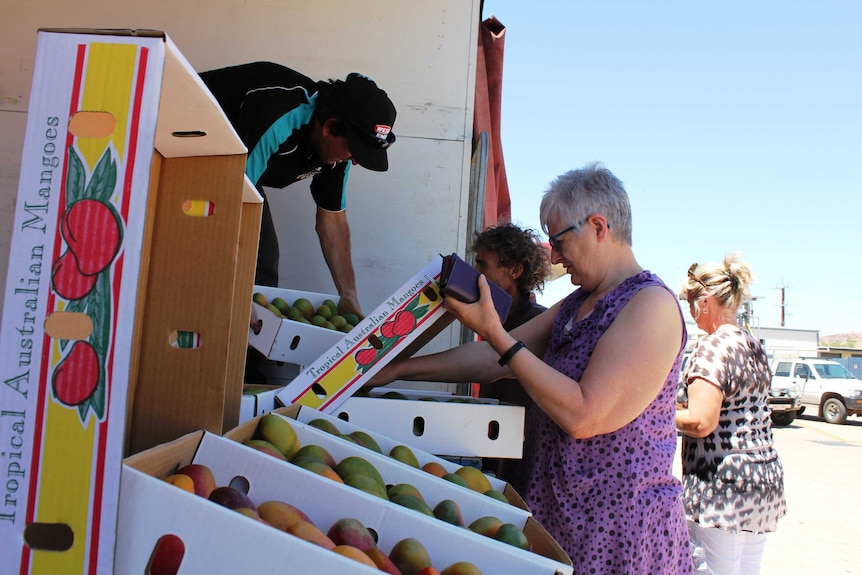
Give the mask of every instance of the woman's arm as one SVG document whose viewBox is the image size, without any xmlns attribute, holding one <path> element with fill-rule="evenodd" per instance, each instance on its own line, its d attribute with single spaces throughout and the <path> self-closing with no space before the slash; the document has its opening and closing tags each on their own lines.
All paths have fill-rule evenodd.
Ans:
<svg viewBox="0 0 862 575">
<path fill-rule="evenodd" d="M 718 426 L 723 398 L 722 391 L 715 385 L 706 380 L 698 378 L 688 383 L 688 408 L 676 411 L 676 428 L 685 434 L 692 437 L 701 438 L 711 434 Z"/>
</svg>

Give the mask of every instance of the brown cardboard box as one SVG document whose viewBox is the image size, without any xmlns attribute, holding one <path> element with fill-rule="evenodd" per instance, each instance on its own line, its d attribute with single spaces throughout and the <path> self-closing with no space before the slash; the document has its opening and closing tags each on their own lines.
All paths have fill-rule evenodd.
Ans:
<svg viewBox="0 0 862 575">
<path fill-rule="evenodd" d="M 219 432 L 237 425 L 262 200 L 244 176 L 245 147 L 191 66 L 165 33 L 145 30 L 41 30 L 39 36 L 22 161 L 0 338 L 0 442 L 8 465 L 0 524 L 0 573 L 112 572 L 122 454 L 159 444 L 200 428 Z M 45 547 L 26 539 L 45 525 L 62 529 L 64 537 Z"/>
</svg>

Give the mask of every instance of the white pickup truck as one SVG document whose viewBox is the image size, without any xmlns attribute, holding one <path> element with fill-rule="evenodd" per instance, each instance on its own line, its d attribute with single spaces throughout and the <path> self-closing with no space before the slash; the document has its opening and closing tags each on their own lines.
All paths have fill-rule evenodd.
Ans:
<svg viewBox="0 0 862 575">
<path fill-rule="evenodd" d="M 840 364 L 831 360 L 799 358 L 774 360 L 771 367 L 772 375 L 769 403 L 772 413 L 773 423 L 777 425 L 789 425 L 808 405 L 816 408 L 818 414 L 828 423 L 840 424 L 844 422 L 848 414 L 862 416 L 862 383 Z"/>
</svg>

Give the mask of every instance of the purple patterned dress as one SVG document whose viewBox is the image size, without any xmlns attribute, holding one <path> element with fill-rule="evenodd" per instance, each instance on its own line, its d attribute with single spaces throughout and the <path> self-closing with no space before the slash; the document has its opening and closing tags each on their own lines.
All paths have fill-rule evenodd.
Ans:
<svg viewBox="0 0 862 575">
<path fill-rule="evenodd" d="M 635 420 L 617 431 L 585 439 L 576 439 L 566 434 L 542 411 L 534 405 L 527 414 L 522 482 L 518 483 L 535 517 L 571 557 L 576 574 L 678 575 L 693 573 L 685 516 L 680 497 L 681 485 L 671 472 L 676 449 L 675 398 L 685 338 L 683 333 L 679 354 L 659 394 Z M 578 289 L 564 301 L 554 323 L 545 362 L 576 380 L 580 379 L 598 341 L 621 310 L 641 288 L 652 286 L 668 287 L 656 276 L 644 271 L 627 279 L 597 302 L 591 313 L 567 329 L 588 293 Z"/>
</svg>

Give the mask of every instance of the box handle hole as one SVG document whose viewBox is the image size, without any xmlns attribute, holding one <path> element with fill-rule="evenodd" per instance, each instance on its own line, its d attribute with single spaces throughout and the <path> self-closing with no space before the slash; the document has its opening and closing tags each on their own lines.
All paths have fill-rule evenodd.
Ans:
<svg viewBox="0 0 862 575">
<path fill-rule="evenodd" d="M 250 488 L 250 484 L 247 478 L 243 476 L 234 476 L 231 480 L 228 485 L 246 494 L 248 494 Z"/>
<path fill-rule="evenodd" d="M 185 200 L 182 204 L 182 210 L 184 214 L 190 217 L 202 217 L 204 218 L 213 216 L 215 212 L 215 204 L 208 200 Z"/>
<path fill-rule="evenodd" d="M 500 430 L 500 425 L 498 421 L 493 420 L 488 423 L 488 436 L 490 440 L 495 440 L 499 438 Z"/>
<path fill-rule="evenodd" d="M 320 385 L 320 384 L 316 383 L 311 386 L 311 391 L 315 394 L 317 398 L 321 399 L 325 399 L 328 395 L 327 391 Z"/>
<path fill-rule="evenodd" d="M 349 422 L 349 414 L 346 412 L 341 411 L 337 416 L 338 419 Z"/>
<path fill-rule="evenodd" d="M 179 568 L 185 553 L 185 547 L 183 541 L 176 535 L 170 533 L 159 538 L 156 544 L 145 571 L 145 575 L 175 575 L 179 572 Z"/>
<path fill-rule="evenodd" d="M 296 350 L 299 345 L 301 339 L 300 335 L 295 335 L 292 339 L 289 348 L 291 350 Z"/>
<path fill-rule="evenodd" d="M 424 435 L 425 426 L 425 422 L 423 417 L 415 417 L 413 421 L 413 434 L 418 437 Z"/>
<path fill-rule="evenodd" d="M 430 285 L 427 285 L 422 291 L 423 295 L 430 301 L 435 301 L 439 298 L 437 290 Z"/>
<path fill-rule="evenodd" d="M 37 522 L 29 524 L 25 527 L 23 535 L 24 540 L 31 549 L 46 551 L 66 551 L 72 547 L 74 540 L 74 533 L 69 525 L 62 523 L 41 523 Z"/>
<path fill-rule="evenodd" d="M 202 336 L 197 332 L 177 330 L 170 334 L 168 340 L 171 347 L 182 349 L 196 349 L 202 346 Z"/>
<path fill-rule="evenodd" d="M 172 132 L 172 136 L 180 138 L 186 138 L 203 137 L 207 135 L 206 131 L 196 130 L 188 130 L 184 131 L 176 131 Z"/>
</svg>

